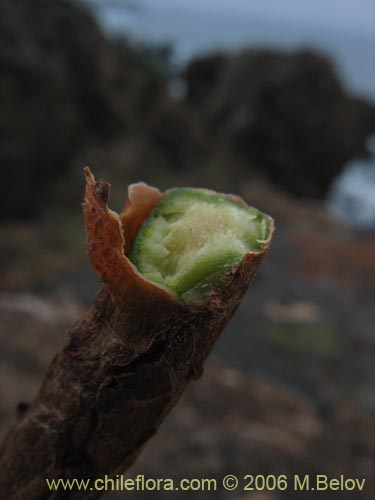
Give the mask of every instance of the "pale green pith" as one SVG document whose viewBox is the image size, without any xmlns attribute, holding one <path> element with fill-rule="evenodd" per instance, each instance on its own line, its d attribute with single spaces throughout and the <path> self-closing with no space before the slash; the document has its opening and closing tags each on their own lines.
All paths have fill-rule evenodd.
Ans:
<svg viewBox="0 0 375 500">
<path fill-rule="evenodd" d="M 140 272 L 147 278 L 168 287 L 181 296 L 197 287 L 203 291 L 229 272 L 244 254 L 261 250 L 269 235 L 269 217 L 251 207 L 242 206 L 232 202 L 220 195 L 203 190 L 190 188 L 178 188 L 168 191 L 165 197 L 156 207 L 138 232 L 129 256 Z"/>
</svg>

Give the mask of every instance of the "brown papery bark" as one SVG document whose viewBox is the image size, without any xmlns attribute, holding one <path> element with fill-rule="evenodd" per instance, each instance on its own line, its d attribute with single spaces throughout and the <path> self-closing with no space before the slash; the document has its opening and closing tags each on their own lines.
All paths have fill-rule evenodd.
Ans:
<svg viewBox="0 0 375 500">
<path fill-rule="evenodd" d="M 45 478 L 100 478 L 107 474 L 113 476 L 126 470 L 134 461 L 145 443 L 155 432 L 184 390 L 189 381 L 201 375 L 204 361 L 247 290 L 269 245 L 269 240 L 262 252 L 246 254 L 238 265 L 231 270 L 224 284 L 211 292 L 207 298 L 193 305 L 185 305 L 167 289 L 144 278 L 125 256 L 140 226 L 164 194 L 142 183 L 130 186 L 128 200 L 120 216 L 108 209 L 109 185 L 102 181 L 96 182 L 89 169 L 85 169 L 87 184 L 83 207 L 88 238 L 87 249 L 91 265 L 98 273 L 104 284 L 87 313 L 70 328 L 68 344 L 51 362 L 36 399 L 7 434 L 0 448 L 0 497 L 9 500 L 41 500 L 56 498 L 98 498 L 102 493 L 98 491 L 49 491 Z"/>
</svg>

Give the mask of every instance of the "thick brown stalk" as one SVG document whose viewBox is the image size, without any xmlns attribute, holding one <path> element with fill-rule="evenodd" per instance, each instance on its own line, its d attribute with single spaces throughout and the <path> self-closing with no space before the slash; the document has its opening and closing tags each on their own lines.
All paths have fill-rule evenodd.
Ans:
<svg viewBox="0 0 375 500">
<path fill-rule="evenodd" d="M 87 249 L 91 265 L 97 270 L 104 284 L 87 313 L 70 328 L 68 344 L 51 362 L 36 399 L 7 434 L 0 450 L 0 498 L 24 500 L 36 500 L 56 498 L 94 498 L 101 495 L 98 491 L 49 491 L 44 478 L 98 478 L 123 472 L 133 463 L 145 442 L 152 436 L 180 396 L 189 381 L 200 376 L 204 361 L 224 327 L 235 311 L 255 274 L 268 246 L 268 241 L 264 251 L 246 254 L 238 266 L 232 269 L 224 285 L 214 291 L 203 302 L 188 306 L 176 299 L 167 289 L 144 278 L 125 256 L 139 227 L 163 195 L 157 190 L 142 184 L 131 185 L 127 204 L 119 216 L 107 208 L 109 185 L 102 181 L 96 182 L 90 171 L 86 169 L 87 186 L 83 207 L 88 236 Z"/>
</svg>

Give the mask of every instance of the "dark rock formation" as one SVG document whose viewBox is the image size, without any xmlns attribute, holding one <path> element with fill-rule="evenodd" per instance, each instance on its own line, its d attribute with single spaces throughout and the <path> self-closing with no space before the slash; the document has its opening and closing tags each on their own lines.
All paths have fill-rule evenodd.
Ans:
<svg viewBox="0 0 375 500">
<path fill-rule="evenodd" d="M 215 54 L 192 61 L 183 73 L 188 87 L 186 104 L 168 95 L 166 79 L 149 54 L 124 41 L 114 42 L 107 39 L 89 14 L 75 3 L 64 0 L 0 0 L 0 162 L 2 169 L 3 194 L 0 200 L 0 221 L 12 218 L 32 218 L 51 203 L 66 204 L 76 203 L 82 190 L 66 193 L 67 182 L 55 185 L 60 177 L 74 174 L 84 161 L 92 164 L 99 161 L 99 151 L 105 151 L 103 162 L 107 171 L 113 162 L 119 175 L 154 181 L 154 175 L 181 178 L 189 174 L 193 183 L 201 184 L 203 169 L 209 170 L 209 183 L 216 189 L 232 190 L 230 183 L 234 169 L 238 179 L 247 177 L 250 168 L 258 167 L 276 183 L 295 194 L 322 197 L 333 179 L 347 161 L 366 152 L 365 143 L 368 134 L 375 129 L 375 110 L 368 103 L 349 96 L 343 89 L 330 62 L 324 57 L 308 52 L 284 53 L 273 51 L 245 51 L 233 56 Z M 117 140 L 119 153 L 111 163 L 110 157 Z M 87 153 L 94 144 L 95 153 Z"/>
<path fill-rule="evenodd" d="M 0 198 L 0 219 L 12 217 L 31 218 L 45 203 L 48 190 L 57 178 L 68 171 L 74 152 L 90 137 L 103 139 L 127 128 L 136 108 L 138 113 L 154 99 L 160 88 L 159 80 L 140 58 L 135 56 L 133 50 L 125 44 L 118 45 L 108 41 L 90 16 L 78 6 L 64 0 L 0 0 L 0 162 L 2 166 L 2 185 L 7 187 Z M 34 198 L 29 199 L 33 190 Z"/>
<path fill-rule="evenodd" d="M 366 152 L 365 141 L 370 132 L 375 131 L 375 109 L 362 100 L 351 97 L 343 89 L 332 65 L 327 58 L 308 51 L 301 51 L 289 54 L 270 50 L 248 50 L 233 56 L 213 55 L 193 61 L 183 73 L 187 83 L 187 100 L 205 119 L 214 131 L 248 162 L 257 164 L 276 182 L 294 194 L 323 197 L 331 181 L 341 170 L 344 163 Z"/>
</svg>

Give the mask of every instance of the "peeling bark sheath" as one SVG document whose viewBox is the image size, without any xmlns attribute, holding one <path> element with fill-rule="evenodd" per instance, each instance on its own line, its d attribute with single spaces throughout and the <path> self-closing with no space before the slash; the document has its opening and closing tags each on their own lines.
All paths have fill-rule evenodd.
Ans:
<svg viewBox="0 0 375 500">
<path fill-rule="evenodd" d="M 96 182 L 90 171 L 86 169 L 87 187 L 83 206 L 88 237 L 87 249 L 91 264 L 98 272 L 104 283 L 88 312 L 69 329 L 69 344 L 52 360 L 36 399 L 5 437 L 0 450 L 0 495 L 8 500 L 37 500 L 57 498 L 98 498 L 102 492 L 48 491 L 45 478 L 95 478 L 121 473 L 133 463 L 145 442 L 152 436 L 180 396 L 189 381 L 201 376 L 203 363 L 224 327 L 238 306 L 264 256 L 265 251 L 245 255 L 240 264 L 231 270 L 225 285 L 216 290 L 202 303 L 189 307 L 180 302 L 166 289 L 143 278 L 124 255 L 142 222 L 147 218 L 153 207 L 163 196 L 159 191 L 142 184 L 130 186 L 127 204 L 119 216 L 107 208 L 109 185 L 102 181 Z"/>
</svg>

